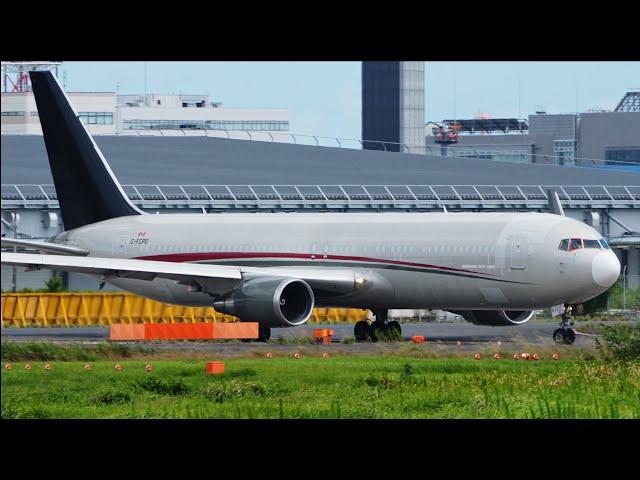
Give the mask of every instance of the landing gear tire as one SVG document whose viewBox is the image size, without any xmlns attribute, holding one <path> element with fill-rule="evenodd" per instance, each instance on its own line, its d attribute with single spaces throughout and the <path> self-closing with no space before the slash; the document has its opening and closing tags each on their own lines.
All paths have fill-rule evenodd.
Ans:
<svg viewBox="0 0 640 480">
<path fill-rule="evenodd" d="M 554 341 L 558 344 L 564 344 L 565 342 L 565 334 L 564 329 L 560 328 L 554 331 L 553 336 Z"/>
<path fill-rule="evenodd" d="M 568 305 L 570 306 L 566 306 L 565 311 L 562 316 L 562 320 L 560 324 L 560 328 L 554 331 L 553 336 L 554 340 L 557 344 L 561 344 L 572 345 L 575 341 L 576 338 L 575 331 L 570 327 L 574 325 L 574 323 L 570 316 L 572 310 L 572 306 Z"/>
<path fill-rule="evenodd" d="M 400 340 L 402 335 L 401 326 L 398 321 L 391 321 L 386 324 L 386 336 L 387 340 L 392 341 L 396 341 Z"/>
<path fill-rule="evenodd" d="M 266 327 L 259 327 L 259 331 L 258 340 L 260 342 L 268 342 L 270 338 L 271 334 L 270 328 Z"/>
<path fill-rule="evenodd" d="M 377 342 L 380 340 L 384 340 L 386 336 L 386 325 L 379 322 L 373 322 L 369 328 L 369 335 L 372 342 Z"/>
<path fill-rule="evenodd" d="M 356 341 L 361 342 L 366 341 L 369 337 L 369 330 L 370 328 L 368 322 L 362 320 L 357 322 L 354 326 L 354 334 Z"/>
<path fill-rule="evenodd" d="M 375 321 L 370 324 L 366 321 L 358 321 L 354 326 L 354 334 L 356 341 L 361 342 L 369 340 L 374 343 L 379 341 L 398 340 L 401 338 L 401 327 L 399 323 L 395 321 L 387 322 L 388 312 L 387 310 L 380 310 L 375 312 Z"/>
<path fill-rule="evenodd" d="M 574 343 L 576 338 L 575 332 L 574 330 L 569 328 L 569 329 L 566 330 L 565 335 L 565 342 L 570 345 Z"/>
<path fill-rule="evenodd" d="M 575 341 L 576 337 L 574 329 L 567 328 L 567 329 L 560 328 L 555 330 L 553 334 L 554 341 L 558 344 L 572 345 Z"/>
</svg>

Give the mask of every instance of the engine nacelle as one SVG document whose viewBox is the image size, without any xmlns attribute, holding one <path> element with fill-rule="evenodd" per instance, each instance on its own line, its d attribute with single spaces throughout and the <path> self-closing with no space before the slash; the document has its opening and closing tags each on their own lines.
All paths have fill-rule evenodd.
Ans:
<svg viewBox="0 0 640 480">
<path fill-rule="evenodd" d="M 452 312 L 461 315 L 469 322 L 475 325 L 498 326 L 509 326 L 522 324 L 530 320 L 533 315 L 533 311 L 511 310 L 469 310 L 465 311 Z"/>
<path fill-rule="evenodd" d="M 259 322 L 263 327 L 286 327 L 303 325 L 310 317 L 314 306 L 314 298 L 313 291 L 307 283 L 298 279 L 288 279 L 269 277 L 246 280 L 241 286 L 224 297 L 214 302 L 213 306 L 218 311 L 239 317 L 243 321 Z"/>
</svg>

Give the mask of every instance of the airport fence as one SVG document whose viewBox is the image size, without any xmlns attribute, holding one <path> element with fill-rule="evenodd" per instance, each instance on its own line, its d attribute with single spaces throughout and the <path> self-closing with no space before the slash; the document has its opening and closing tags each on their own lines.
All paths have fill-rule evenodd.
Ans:
<svg viewBox="0 0 640 480">
<path fill-rule="evenodd" d="M 2 327 L 64 327 L 87 326 L 107 326 L 113 323 L 137 324 L 152 323 L 210 323 L 239 321 L 236 317 L 217 312 L 211 307 L 189 307 L 167 304 L 131 294 L 118 292 L 67 292 L 63 293 L 2 293 Z M 339 308 L 314 308 L 309 323 L 323 323 L 354 322 L 367 318 L 367 310 Z"/>
<path fill-rule="evenodd" d="M 614 286 L 609 291 L 607 298 L 607 310 L 610 312 L 627 312 L 631 311 L 640 312 L 640 275 L 632 274 L 628 274 L 624 271 Z"/>
</svg>

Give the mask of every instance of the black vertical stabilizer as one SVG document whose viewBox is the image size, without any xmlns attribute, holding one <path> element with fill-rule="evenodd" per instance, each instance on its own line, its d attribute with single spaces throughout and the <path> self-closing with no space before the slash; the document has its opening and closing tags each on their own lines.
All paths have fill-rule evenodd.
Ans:
<svg viewBox="0 0 640 480">
<path fill-rule="evenodd" d="M 142 212 L 132 204 L 122 189 L 99 149 L 83 125 L 51 72 L 30 72 L 31 81 L 53 178 L 65 229 L 67 230 L 116 217 L 141 214 Z"/>
</svg>

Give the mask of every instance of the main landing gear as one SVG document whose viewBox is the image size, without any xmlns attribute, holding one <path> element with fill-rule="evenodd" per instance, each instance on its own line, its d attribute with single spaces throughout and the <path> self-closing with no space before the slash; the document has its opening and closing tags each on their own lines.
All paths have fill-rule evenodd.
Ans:
<svg viewBox="0 0 640 480">
<path fill-rule="evenodd" d="M 364 320 L 356 323 L 354 327 L 354 335 L 357 341 L 361 342 L 369 340 L 373 342 L 382 341 L 388 341 L 399 340 L 401 337 L 401 325 L 396 321 L 387 322 L 388 314 L 388 310 L 384 310 L 378 310 L 374 311 L 375 319 L 371 324 Z"/>
<path fill-rule="evenodd" d="M 558 344 L 563 344 L 570 345 L 574 343 L 576 338 L 575 330 L 571 328 L 575 323 L 570 316 L 572 310 L 572 306 L 568 306 L 565 311 L 562 315 L 562 320 L 560 324 L 561 328 L 554 330 L 553 337 L 554 341 Z"/>
<path fill-rule="evenodd" d="M 258 340 L 260 342 L 268 342 L 270 338 L 271 334 L 271 329 L 267 327 L 259 327 Z"/>
</svg>

